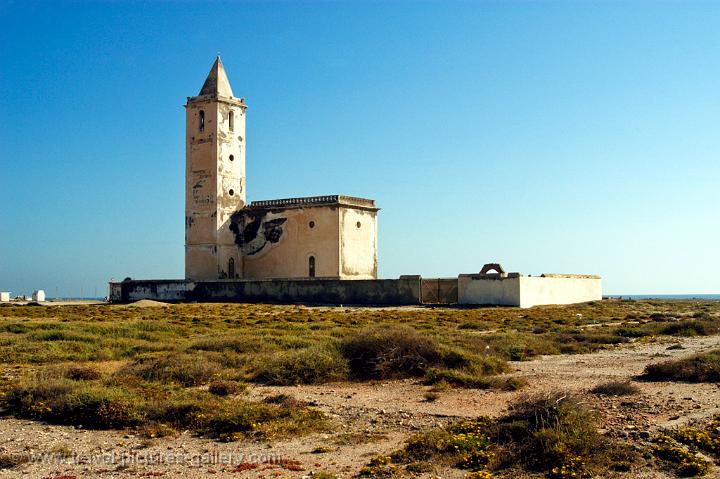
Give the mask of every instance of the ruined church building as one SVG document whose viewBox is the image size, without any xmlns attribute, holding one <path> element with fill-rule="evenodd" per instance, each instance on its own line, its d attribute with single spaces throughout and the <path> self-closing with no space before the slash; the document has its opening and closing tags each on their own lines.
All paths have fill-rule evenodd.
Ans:
<svg viewBox="0 0 720 479">
<path fill-rule="evenodd" d="M 359 279 L 377 279 L 377 209 L 373 200 L 334 195 L 246 202 L 246 135 L 245 130 L 247 106 L 243 98 L 235 98 L 220 57 L 217 58 L 198 95 L 187 99 L 186 110 L 185 278 L 189 280 L 304 278 Z"/>
<path fill-rule="evenodd" d="M 393 305 L 428 304 L 489 304 L 527 307 L 540 304 L 564 304 L 601 299 L 601 279 L 591 275 L 557 275 L 525 276 L 518 273 L 506 273 L 500 264 L 486 264 L 479 273 L 462 274 L 455 278 L 423 278 L 418 275 L 401 276 L 397 279 L 378 279 L 377 240 L 377 208 L 373 200 L 339 195 L 331 195 L 246 202 L 246 102 L 234 95 L 222 63 L 218 55 L 198 95 L 186 99 L 185 279 L 181 280 L 127 280 L 109 283 L 109 301 L 122 302 L 149 299 L 168 301 L 253 301 Z"/>
</svg>

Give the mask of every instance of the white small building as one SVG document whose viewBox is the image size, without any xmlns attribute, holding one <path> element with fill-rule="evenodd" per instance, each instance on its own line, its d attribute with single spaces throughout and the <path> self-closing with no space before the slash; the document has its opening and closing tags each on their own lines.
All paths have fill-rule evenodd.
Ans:
<svg viewBox="0 0 720 479">
<path fill-rule="evenodd" d="M 0 292 L 0 302 L 9 302 L 10 300 L 10 292 Z"/>
<path fill-rule="evenodd" d="M 35 290 L 32 295 L 32 300 L 36 302 L 41 302 L 45 301 L 45 294 L 44 290 Z"/>
<path fill-rule="evenodd" d="M 541 305 L 572 304 L 598 300 L 602 299 L 601 277 L 593 275 L 554 274 L 543 274 L 539 276 L 525 276 L 519 273 L 506 273 L 500 264 L 485 264 L 480 273 L 458 275 L 458 303 L 469 305 L 491 305 L 514 306 L 524 308 Z"/>
</svg>

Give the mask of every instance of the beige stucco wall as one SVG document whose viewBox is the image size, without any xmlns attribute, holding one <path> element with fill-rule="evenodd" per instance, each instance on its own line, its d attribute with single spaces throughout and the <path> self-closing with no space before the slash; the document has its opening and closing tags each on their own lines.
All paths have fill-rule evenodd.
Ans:
<svg viewBox="0 0 720 479">
<path fill-rule="evenodd" d="M 372 279 L 377 278 L 377 212 L 351 208 L 340 208 L 340 244 L 341 258 L 340 277 L 344 279 Z"/>
<path fill-rule="evenodd" d="M 244 279 L 286 278 L 309 278 L 309 262 L 311 256 L 315 258 L 315 277 L 347 279 L 373 279 L 377 277 L 377 234 L 376 211 L 359 209 L 336 204 L 314 206 L 271 209 L 255 213 L 262 214 L 262 225 L 275 221 L 283 222 L 277 227 L 281 230 L 280 239 L 276 242 L 266 241 L 261 230 L 247 245 L 241 247 L 244 264 Z M 252 210 L 242 214 L 250 215 Z"/>
<path fill-rule="evenodd" d="M 286 222 L 281 225 L 283 231 L 277 243 L 266 242 L 264 246 L 259 252 L 252 254 L 247 253 L 243 256 L 245 279 L 283 278 L 301 278 L 309 276 L 309 256 L 315 256 L 315 277 L 339 278 L 340 263 L 339 236 L 339 214 L 337 206 L 317 206 L 319 207 L 282 209 L 268 212 L 263 218 L 263 222 L 286 218 Z M 314 227 L 309 227 L 312 220 Z"/>
<path fill-rule="evenodd" d="M 602 299 L 601 279 L 597 277 L 586 277 L 569 275 L 554 277 L 528 276 L 522 276 L 498 278 L 482 278 L 477 275 L 460 275 L 458 279 L 458 303 L 463 304 L 479 304 L 530 307 L 538 305 L 561 304 L 571 304 Z"/>
</svg>

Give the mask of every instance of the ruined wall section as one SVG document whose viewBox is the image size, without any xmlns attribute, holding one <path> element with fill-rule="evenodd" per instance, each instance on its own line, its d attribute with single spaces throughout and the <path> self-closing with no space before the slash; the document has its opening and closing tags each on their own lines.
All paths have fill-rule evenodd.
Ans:
<svg viewBox="0 0 720 479">
<path fill-rule="evenodd" d="M 228 280 L 206 281 L 160 280 L 130 280 L 109 284 L 109 298 L 112 303 L 137 301 L 143 299 L 174 302 L 179 301 L 220 301 L 288 303 L 336 304 L 397 305 L 420 305 L 420 276 L 396 279 L 347 281 L 336 279 L 317 279 L 313 280 L 301 279 L 279 281 L 271 280 Z"/>
</svg>

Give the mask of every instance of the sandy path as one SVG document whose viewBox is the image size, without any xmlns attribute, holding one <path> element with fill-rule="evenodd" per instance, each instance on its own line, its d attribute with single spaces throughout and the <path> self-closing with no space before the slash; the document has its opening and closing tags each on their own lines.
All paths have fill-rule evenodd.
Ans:
<svg viewBox="0 0 720 479">
<path fill-rule="evenodd" d="M 474 390 L 454 390 L 443 393 L 437 401 L 427 403 L 422 396 L 429 388 L 411 380 L 370 383 L 343 383 L 318 386 L 274 387 L 254 387 L 249 395 L 256 399 L 281 392 L 309 402 L 327 413 L 334 423 L 334 432 L 274 443 L 248 442 L 225 444 L 194 437 L 186 433 L 174 438 L 157 439 L 150 446 L 134 435 L 116 431 L 89 431 L 6 418 L 0 420 L 0 453 L 48 453 L 54 448 L 63 448 L 77 455 L 66 464 L 33 462 L 12 470 L 0 470 L 0 477 L 53 478 L 62 475 L 80 478 L 105 477 L 229 477 L 300 478 L 320 469 L 350 478 L 373 455 L 394 450 L 414 431 L 458 418 L 501 414 L 509 402 L 525 392 L 553 391 L 561 389 L 584 393 L 597 384 L 612 379 L 626 379 L 640 374 L 649 363 L 720 347 L 720 336 L 682 339 L 683 350 L 667 350 L 675 341 L 624 345 L 592 354 L 565 356 L 549 356 L 526 362 L 513 363 L 517 374 L 525 377 L 530 385 L 522 392 L 505 392 Z M 619 435 L 644 435 L 658 428 L 720 413 L 720 384 L 638 383 L 643 393 L 630 399 L 603 398 L 586 393 L 587 402 L 601 413 L 604 427 Z M 225 463 L 256 462 L 280 457 L 300 461 L 303 471 L 295 471 L 275 466 L 263 466 L 243 472 L 233 472 L 234 467 Z M 443 471 L 443 478 L 464 477 L 458 471 Z M 316 454 L 310 452 L 318 446 L 329 448 L 328 452 Z M 157 462 L 160 457 L 164 464 L 144 464 L 148 460 Z M 135 454 L 136 460 L 128 461 Z"/>
</svg>

